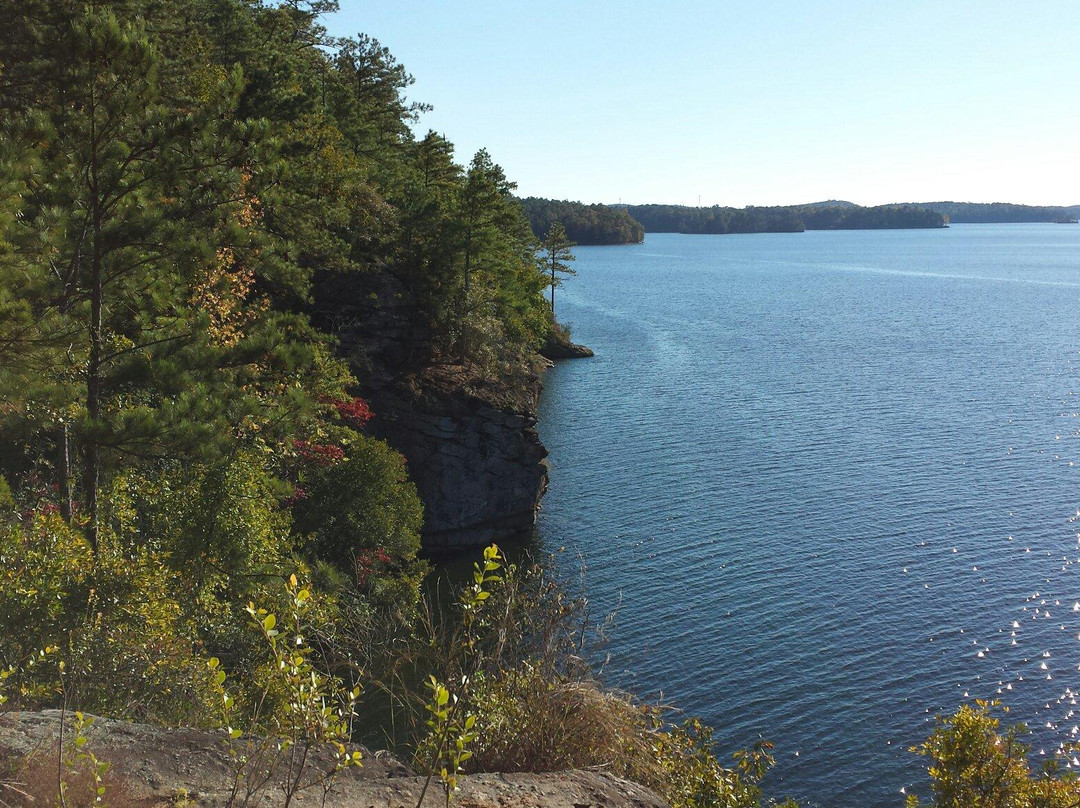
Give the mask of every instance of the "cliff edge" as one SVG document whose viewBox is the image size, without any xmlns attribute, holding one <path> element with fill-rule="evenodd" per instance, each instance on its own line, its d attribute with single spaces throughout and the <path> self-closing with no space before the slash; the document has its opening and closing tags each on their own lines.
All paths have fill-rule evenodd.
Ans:
<svg viewBox="0 0 1080 808">
<path fill-rule="evenodd" d="M 87 733 L 88 743 L 82 748 L 110 765 L 104 777 L 104 804 L 143 808 L 258 806 L 283 804 L 282 772 L 267 766 L 257 772 L 248 768 L 237 789 L 236 767 L 228 752 L 224 734 L 187 729 L 172 729 L 98 718 Z M 568 771 L 548 774 L 480 774 L 464 776 L 451 804 L 464 808 L 667 808 L 658 796 L 636 784 L 600 772 Z M 0 713 L 0 794 L 5 804 L 20 807 L 55 803 L 60 711 Z M 363 764 L 337 774 L 326 797 L 317 781 L 328 766 L 326 756 L 317 756 L 302 775 L 313 787 L 299 790 L 292 804 L 300 808 L 415 808 L 425 781 L 386 753 L 363 750 Z M 437 781 L 426 791 L 423 808 L 445 808 L 444 797 Z M 68 800 L 78 802 L 86 785 L 75 774 L 67 778 Z M 69 713 L 65 742 L 70 751 L 73 744 Z"/>
<path fill-rule="evenodd" d="M 522 536 L 533 528 L 548 479 L 544 448 L 535 429 L 543 359 L 485 376 L 473 367 L 433 363 L 426 348 L 428 336 L 418 329 L 416 314 L 404 285 L 385 271 L 358 276 L 325 275 L 316 284 L 313 320 L 338 338 L 342 354 L 347 358 L 375 415 L 368 429 L 406 457 L 412 478 L 424 503 L 425 517 L 422 539 L 425 550 L 438 551 L 477 546 Z"/>
</svg>

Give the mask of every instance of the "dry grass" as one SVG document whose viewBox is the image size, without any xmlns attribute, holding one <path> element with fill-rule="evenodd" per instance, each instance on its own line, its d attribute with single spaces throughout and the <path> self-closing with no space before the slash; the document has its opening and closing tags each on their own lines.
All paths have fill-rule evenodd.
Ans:
<svg viewBox="0 0 1080 808">
<path fill-rule="evenodd" d="M 468 768 L 473 771 L 546 772 L 578 768 L 601 769 L 648 785 L 659 783 L 664 777 L 655 752 L 658 711 L 637 704 L 625 694 L 603 689 L 596 681 L 582 677 L 570 678 L 532 663 L 525 663 L 478 687 L 474 702 L 478 715 L 478 738 Z"/>
<path fill-rule="evenodd" d="M 74 772 L 60 760 L 58 747 L 54 745 L 48 749 L 39 750 L 24 756 L 4 755 L 0 749 L 0 763 L 3 767 L 3 775 L 0 779 L 0 803 L 7 808 L 54 808 L 61 805 L 65 808 L 95 808 L 104 804 L 111 808 L 145 808 L 145 802 L 135 798 L 128 784 L 122 778 L 106 773 L 103 783 L 106 790 L 100 802 L 96 801 L 95 782 L 89 770 L 76 764 Z M 64 802 L 60 798 L 61 776 L 64 783 Z"/>
</svg>

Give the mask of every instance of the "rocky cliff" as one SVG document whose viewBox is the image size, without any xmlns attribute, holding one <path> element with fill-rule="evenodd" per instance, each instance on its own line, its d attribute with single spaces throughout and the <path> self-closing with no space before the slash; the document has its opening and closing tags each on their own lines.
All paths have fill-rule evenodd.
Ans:
<svg viewBox="0 0 1080 808">
<path fill-rule="evenodd" d="M 243 768 L 229 754 L 224 733 L 164 728 L 96 718 L 87 734 L 88 742 L 78 752 L 90 752 L 107 765 L 102 804 L 130 808 L 242 808 L 284 804 L 284 758 L 259 741 L 244 738 L 234 743 L 239 751 L 266 750 Z M 549 774 L 481 774 L 465 776 L 450 805 L 465 808 L 666 808 L 661 799 L 643 787 L 600 772 L 569 771 Z M 57 804 L 60 711 L 0 713 L 0 802 L 18 808 Z M 363 751 L 362 767 L 348 769 L 334 778 L 326 796 L 320 782 L 330 765 L 328 756 L 315 753 L 298 776 L 310 786 L 298 791 L 292 805 L 304 808 L 417 808 L 425 780 L 385 753 Z M 65 776 L 68 805 L 88 804 L 88 761 L 75 762 L 76 771 Z M 437 782 L 427 791 L 422 808 L 445 808 L 444 796 Z M 69 713 L 64 743 L 70 757 L 74 744 Z"/>
<path fill-rule="evenodd" d="M 430 550 L 482 545 L 510 538 L 519 538 L 532 530 L 547 483 L 546 451 L 536 432 L 536 404 L 541 386 L 536 372 L 524 374 L 516 401 L 499 396 L 498 383 L 482 386 L 457 367 L 432 367 L 395 381 L 392 385 L 369 394 L 377 417 L 373 430 L 405 455 L 425 508 L 424 545 Z"/>
<path fill-rule="evenodd" d="M 424 547 L 433 551 L 475 546 L 525 535 L 533 526 L 547 482 L 546 453 L 535 429 L 541 365 L 535 364 L 488 378 L 460 366 L 429 364 L 424 349 L 426 335 L 419 332 L 406 289 L 387 272 L 359 276 L 326 276 L 316 286 L 315 322 L 337 335 L 376 416 L 368 428 L 404 455 L 425 507 Z"/>
</svg>

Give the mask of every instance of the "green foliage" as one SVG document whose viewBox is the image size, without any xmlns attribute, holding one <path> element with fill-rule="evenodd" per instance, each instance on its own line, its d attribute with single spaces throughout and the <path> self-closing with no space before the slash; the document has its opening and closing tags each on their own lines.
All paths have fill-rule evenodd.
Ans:
<svg viewBox="0 0 1080 808">
<path fill-rule="evenodd" d="M 663 771 L 663 776 L 656 786 L 674 808 L 755 808 L 762 803 L 760 781 L 775 762 L 770 752 L 773 744 L 761 740 L 751 749 L 735 753 L 735 768 L 725 768 L 715 755 L 712 738 L 713 730 L 696 719 L 687 719 L 679 726 L 658 731 L 654 747 L 656 756 Z M 795 808 L 793 800 L 782 804 Z"/>
<path fill-rule="evenodd" d="M 234 766 L 233 804 L 243 783 L 250 789 L 240 804 L 246 804 L 252 799 L 252 778 L 260 778 L 262 769 L 281 772 L 281 788 L 287 808 L 300 791 L 319 786 L 325 798 L 338 774 L 350 767 L 361 765 L 361 752 L 347 748 L 360 687 L 346 688 L 340 680 L 321 671 L 312 662 L 313 651 L 306 638 L 310 629 L 309 613 L 315 601 L 312 591 L 300 585 L 294 574 L 285 585 L 285 611 L 280 623 L 274 613 L 250 603 L 245 610 L 262 638 L 266 661 L 262 692 L 254 701 L 247 719 L 237 713 L 235 699 L 224 688 L 227 676 L 216 656 L 207 662 Z M 334 754 L 331 766 L 313 774 L 307 769 L 314 764 L 313 751 L 320 747 L 330 747 Z M 246 722 L 248 741 L 239 725 Z"/>
<path fill-rule="evenodd" d="M 391 203 L 412 164 L 410 120 L 421 109 L 403 100 L 410 77 L 375 40 L 331 41 L 317 19 L 334 4 L 124 0 L 106 5 L 32 0 L 0 9 L 0 312 L 0 519 L 13 582 L 0 623 L 18 631 L 20 642 L 0 649 L 14 660 L 43 643 L 60 645 L 69 664 L 68 695 L 83 708 L 167 718 L 202 681 L 190 666 L 205 647 L 242 675 L 253 675 L 260 664 L 259 644 L 241 626 L 247 601 L 273 605 L 283 597 L 275 584 L 324 552 L 351 575 L 360 550 L 386 551 L 360 576 L 325 575 L 338 588 L 318 612 L 323 627 L 381 606 L 411 610 L 423 569 L 416 561 L 421 510 L 400 458 L 382 443 L 342 428 L 332 406 L 355 381 L 327 335 L 313 328 L 305 312 L 315 270 L 346 272 L 389 259 L 397 247 L 397 212 Z M 293 530 L 294 483 L 309 472 L 315 497 L 330 504 L 333 484 L 344 487 L 334 504 L 344 543 L 315 516 Z M 298 470 L 296 442 L 328 436 L 349 448 L 348 462 L 338 471 Z M 37 667 L 35 704 L 53 703 L 60 680 Z M 7 525 L 17 509 L 29 515 L 23 525 Z M 198 722 L 204 699 L 188 699 Z"/>
<path fill-rule="evenodd" d="M 555 315 L 555 288 L 561 285 L 562 277 L 576 275 L 576 271 L 568 264 L 576 259 L 572 252 L 572 247 L 576 246 L 567 236 L 566 232 L 561 223 L 554 222 L 539 245 L 539 249 L 545 268 L 550 274 L 551 304 L 551 312 L 553 320 Z"/>
<path fill-rule="evenodd" d="M 1038 773 L 1033 773 L 1027 759 L 1029 747 L 1020 740 L 1028 732 L 1022 724 L 1002 728 L 998 702 L 980 701 L 973 706 L 964 704 L 953 716 L 939 718 L 936 730 L 923 744 L 913 750 L 929 759 L 929 773 L 932 781 L 933 805 L 939 808 L 967 808 L 971 806 L 995 806 L 1023 808 L 1065 808 L 1076 805 L 1080 799 L 1080 781 L 1074 773 L 1066 771 L 1053 759 L 1047 761 Z M 919 800 L 913 795 L 906 800 L 909 808 L 920 805 Z"/>
<path fill-rule="evenodd" d="M 72 726 L 72 738 L 67 760 L 61 760 L 61 765 L 66 771 L 66 777 L 61 777 L 59 783 L 59 800 L 61 806 L 67 806 L 69 783 L 85 773 L 89 793 L 87 803 L 92 806 L 103 806 L 106 789 L 104 778 L 110 764 L 99 759 L 89 746 L 89 731 L 95 719 L 79 711 L 74 712 Z"/>
<path fill-rule="evenodd" d="M 419 583 L 425 568 L 415 560 L 419 549 L 423 510 L 414 485 L 408 480 L 404 458 L 382 442 L 362 434 L 353 434 L 343 460 L 323 465 L 312 462 L 303 472 L 298 483 L 302 494 L 293 507 L 293 529 L 296 537 L 310 537 L 310 551 L 317 558 L 328 560 L 353 573 L 356 587 L 377 606 L 401 606 L 411 610 L 417 598 Z"/>
<path fill-rule="evenodd" d="M 162 555 L 175 570 L 184 572 L 198 587 L 208 582 L 218 586 L 231 578 L 239 582 L 260 574 L 276 574 L 287 562 L 291 548 L 289 513 L 278 506 L 289 487 L 272 474 L 265 454 L 239 450 L 233 457 L 206 464 L 167 462 L 116 478 L 107 509 L 120 535 L 131 545 L 147 547 Z"/>
<path fill-rule="evenodd" d="M 6 639 L 0 646 L 0 667 L 16 666 L 20 702 L 30 706 L 58 706 L 65 701 L 87 711 L 163 721 L 203 723 L 209 714 L 197 644 L 183 620 L 180 604 L 167 593 L 176 589 L 175 576 L 158 560 L 144 552 L 120 553 L 111 539 L 105 542 L 96 558 L 82 535 L 68 527 L 57 514 L 34 516 L 27 525 L 0 526 L 0 632 Z M 55 649 L 67 668 L 44 661 L 30 667 L 24 663 L 38 656 L 42 649 Z"/>
<path fill-rule="evenodd" d="M 15 501 L 7 480 L 0 474 L 0 521 L 13 515 L 15 508 Z"/>
<path fill-rule="evenodd" d="M 424 706 L 429 716 L 424 720 L 429 732 L 418 748 L 416 758 L 426 768 L 428 775 L 417 804 L 421 805 L 433 776 L 437 774 L 443 787 L 447 802 L 459 786 L 459 776 L 474 752 L 468 747 L 477 739 L 476 716 L 471 703 L 473 682 L 484 662 L 478 647 L 479 618 L 491 594 L 492 586 L 501 581 L 500 571 L 503 567 L 504 560 L 497 546 L 492 545 L 484 549 L 482 562 L 474 562 L 471 584 L 461 590 L 458 605 L 461 611 L 461 650 L 464 655 L 464 671 L 452 690 L 432 674 L 424 684 L 432 696 Z"/>
</svg>

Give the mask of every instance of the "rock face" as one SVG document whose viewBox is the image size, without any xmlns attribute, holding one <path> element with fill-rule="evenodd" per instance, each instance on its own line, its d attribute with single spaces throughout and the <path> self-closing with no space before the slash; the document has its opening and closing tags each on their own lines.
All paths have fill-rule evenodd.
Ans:
<svg viewBox="0 0 1080 808">
<path fill-rule="evenodd" d="M 585 358 L 593 357 L 594 353 L 590 348 L 576 343 L 549 338 L 540 351 L 541 355 L 550 360 Z"/>
<path fill-rule="evenodd" d="M 186 729 L 169 729 L 97 718 L 87 734 L 89 740 L 84 749 L 110 765 L 104 777 L 104 804 L 129 808 L 252 808 L 284 805 L 284 759 L 268 751 L 260 759 L 264 765 L 239 768 L 230 757 L 223 734 Z M 657 795 L 635 784 L 598 772 L 569 771 L 549 774 L 481 774 L 465 776 L 450 805 L 462 808 L 666 808 Z M 60 713 L 55 711 L 0 714 L 0 797 L 6 805 L 25 808 L 56 803 L 56 779 Z M 362 767 L 348 769 L 333 778 L 327 793 L 318 782 L 331 765 L 326 754 L 315 754 L 299 775 L 308 786 L 298 791 L 291 804 L 301 808 L 417 808 L 425 781 L 386 753 L 363 751 Z M 83 805 L 88 783 L 77 774 L 66 777 L 68 803 Z M 444 797 L 437 780 L 428 789 L 421 808 L 444 808 Z M 270 748 L 259 742 L 242 739 L 236 742 L 239 749 Z M 64 745 L 70 751 L 73 747 L 69 713 Z"/>
<path fill-rule="evenodd" d="M 520 537 L 532 530 L 547 483 L 546 451 L 536 432 L 536 401 L 541 387 L 535 375 L 521 381 L 529 397 L 517 403 L 498 399 L 474 388 L 452 368 L 434 368 L 372 394 L 372 405 L 376 413 L 375 432 L 407 457 L 410 473 L 425 505 L 424 545 L 430 551 L 482 545 L 509 538 Z"/>
<path fill-rule="evenodd" d="M 571 342 L 568 330 L 557 325 L 550 334 L 546 337 L 544 345 L 540 348 L 540 354 L 547 359 L 554 360 L 586 358 L 593 357 L 594 353 L 590 348 Z"/>
<path fill-rule="evenodd" d="M 358 277 L 331 276 L 320 280 L 316 288 L 316 323 L 337 335 L 375 415 L 368 429 L 404 455 L 425 508 L 424 548 L 436 552 L 522 537 L 532 529 L 547 482 L 546 452 L 535 429 L 537 405 L 541 385 L 538 367 L 523 367 L 495 379 L 482 378 L 460 366 L 425 364 L 424 333 L 418 333 L 406 291 L 387 272 Z"/>
</svg>

